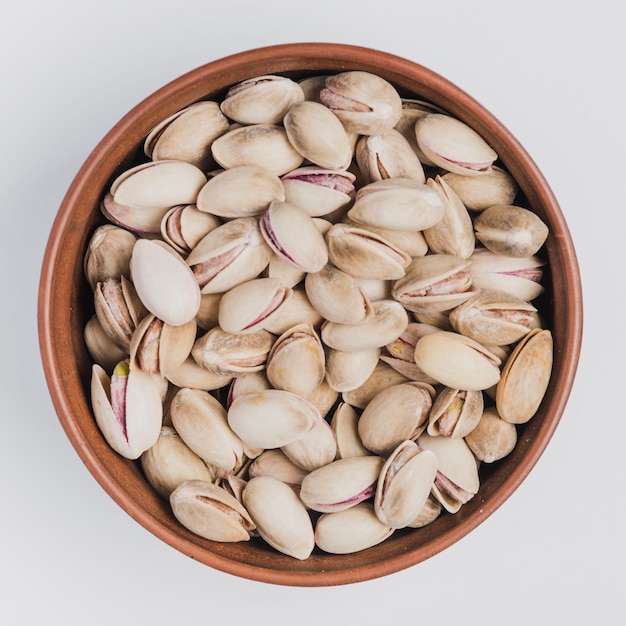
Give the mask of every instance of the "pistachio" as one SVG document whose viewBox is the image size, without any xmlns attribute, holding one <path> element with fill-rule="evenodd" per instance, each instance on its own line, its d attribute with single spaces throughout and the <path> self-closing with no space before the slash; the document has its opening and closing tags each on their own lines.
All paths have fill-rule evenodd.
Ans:
<svg viewBox="0 0 626 626">
<path fill-rule="evenodd" d="M 136 240 L 136 235 L 123 228 L 110 224 L 105 224 L 98 227 L 91 236 L 84 259 L 84 273 L 92 289 L 95 289 L 98 282 L 103 282 L 108 278 L 119 279 L 123 274 L 126 278 L 130 278 L 129 262 L 133 247 Z"/>
<path fill-rule="evenodd" d="M 445 173 L 442 178 L 455 192 L 461 200 L 466 208 L 475 211 L 481 211 L 491 206 L 502 204 L 511 204 L 514 200 L 518 190 L 518 185 L 510 174 L 501 168 L 494 165 L 489 173 L 478 176 L 468 176 L 451 172 Z"/>
<path fill-rule="evenodd" d="M 514 424 L 504 421 L 499 415 L 495 407 L 490 407 L 484 411 L 478 423 L 472 431 L 465 436 L 465 442 L 478 460 L 487 463 L 492 463 L 505 457 L 513 450 L 517 442 L 517 431 Z"/>
<path fill-rule="evenodd" d="M 164 240 L 176 250 L 180 255 L 187 255 L 204 236 L 220 225 L 219 218 L 199 210 L 194 204 L 174 206 L 166 212 L 160 224 L 160 230 Z"/>
</svg>

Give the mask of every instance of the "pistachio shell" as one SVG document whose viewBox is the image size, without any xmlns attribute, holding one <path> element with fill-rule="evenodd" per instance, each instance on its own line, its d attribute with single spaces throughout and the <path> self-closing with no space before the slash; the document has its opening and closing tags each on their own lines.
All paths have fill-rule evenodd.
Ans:
<svg viewBox="0 0 626 626">
<path fill-rule="evenodd" d="M 441 513 L 442 509 L 441 505 L 431 494 L 427 499 L 422 509 L 416 518 L 407 526 L 411 528 L 422 528 L 437 519 Z"/>
<path fill-rule="evenodd" d="M 314 309 L 307 297 L 303 288 L 296 288 L 289 299 L 280 309 L 277 314 L 267 321 L 265 326 L 268 331 L 276 335 L 280 335 L 299 323 L 305 323 L 317 328 L 322 323 L 323 319 L 319 312 Z"/>
<path fill-rule="evenodd" d="M 451 389 L 447 387 L 440 391 L 433 403 L 429 416 L 427 432 L 433 436 L 439 435 L 456 438 L 462 438 L 472 431 L 481 418 L 484 405 L 482 391 L 470 390 Z"/>
<path fill-rule="evenodd" d="M 203 212 L 197 209 L 194 204 L 174 206 L 166 212 L 160 224 L 160 230 L 164 240 L 176 250 L 180 255 L 187 255 L 203 237 L 221 224 L 216 216 Z"/>
<path fill-rule="evenodd" d="M 170 382 L 178 387 L 187 387 L 195 389 L 208 390 L 216 390 L 228 384 L 232 378 L 232 374 L 219 374 L 208 370 L 201 366 L 190 356 L 180 365 L 167 371 L 166 377 Z"/>
<path fill-rule="evenodd" d="M 295 489 L 299 489 L 303 479 L 308 473 L 308 471 L 297 465 L 287 457 L 281 449 L 270 449 L 264 451 L 254 459 L 249 468 L 249 477 L 251 479 L 257 476 L 269 476 L 280 480 Z"/>
<path fill-rule="evenodd" d="M 239 375 L 230 383 L 226 400 L 226 407 L 228 410 L 234 399 L 247 393 L 266 390 L 272 388 L 267 378 L 265 371 L 263 370 L 256 372 L 251 372 Z"/>
<path fill-rule="evenodd" d="M 329 412 L 335 404 L 339 396 L 339 393 L 331 388 L 325 379 L 324 379 L 307 400 L 316 407 L 322 417 L 326 418 Z"/>
<path fill-rule="evenodd" d="M 416 230 L 412 231 L 381 228 L 365 224 L 359 224 L 346 217 L 342 222 L 348 226 L 369 231 L 378 235 L 391 244 L 404 252 L 411 257 L 424 256 L 428 251 L 428 245 L 422 231 Z"/>
<path fill-rule="evenodd" d="M 388 387 L 408 381 L 407 377 L 398 372 L 386 363 L 379 361 L 372 373 L 362 385 L 352 390 L 341 393 L 343 401 L 359 409 L 364 409 L 368 404 L 379 392 Z"/>
<path fill-rule="evenodd" d="M 378 362 L 380 351 L 379 347 L 370 349 L 348 352 L 344 351 L 329 349 L 326 356 L 326 379 L 330 387 L 339 392 L 349 391 L 357 388 L 367 380 L 374 370 Z"/>
<path fill-rule="evenodd" d="M 286 445 L 281 448 L 284 453 L 292 462 L 306 470 L 311 471 L 326 465 L 334 460 L 337 452 L 337 447 L 334 433 L 327 421 L 320 416 L 313 427 L 302 439 Z"/>
<path fill-rule="evenodd" d="M 122 275 L 130 277 L 129 264 L 133 246 L 136 240 L 136 235 L 123 228 L 110 224 L 104 224 L 95 229 L 90 239 L 84 259 L 84 273 L 93 291 L 98 283 L 108 278 L 118 278 Z"/>
<path fill-rule="evenodd" d="M 511 175 L 506 171 L 496 166 L 492 166 L 491 172 L 477 177 L 449 172 L 444 174 L 443 178 L 459 197 L 465 206 L 471 210 L 481 211 L 491 206 L 502 204 L 512 204 L 518 191 L 518 185 Z"/>
<path fill-rule="evenodd" d="M 337 459 L 371 455 L 371 453 L 362 443 L 358 434 L 358 424 L 359 416 L 353 406 L 342 401 L 338 406 L 333 415 L 331 422 L 331 427 L 335 434 L 337 450 Z"/>
<path fill-rule="evenodd" d="M 87 349 L 94 362 L 101 366 L 106 372 L 111 372 L 116 364 L 128 356 L 128 352 L 120 348 L 109 336 L 103 329 L 98 317 L 94 314 L 90 319 L 85 326 L 83 334 Z"/>
<path fill-rule="evenodd" d="M 517 431 L 515 425 L 500 418 L 495 407 L 491 407 L 485 410 L 475 428 L 465 436 L 465 442 L 478 460 L 487 463 L 492 463 L 505 457 L 513 450 L 517 442 Z"/>
</svg>

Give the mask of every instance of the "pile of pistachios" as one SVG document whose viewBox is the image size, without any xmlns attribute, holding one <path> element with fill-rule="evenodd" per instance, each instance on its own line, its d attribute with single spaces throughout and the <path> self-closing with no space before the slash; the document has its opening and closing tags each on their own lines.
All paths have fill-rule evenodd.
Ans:
<svg viewBox="0 0 626 626">
<path fill-rule="evenodd" d="M 85 327 L 84 338 L 93 362 L 91 400 L 95 419 L 105 439 L 119 455 L 140 461 L 147 480 L 170 503 L 175 517 L 187 530 L 212 541 L 245 541 L 258 536 L 283 554 L 305 560 L 315 549 L 334 554 L 352 553 L 379 543 L 400 529 L 422 527 L 443 514 L 454 514 L 480 491 L 480 464 L 498 462 L 515 448 L 519 427 L 535 415 L 547 389 L 552 367 L 552 336 L 534 302 L 543 291 L 541 250 L 548 235 L 547 225 L 518 199 L 518 186 L 486 141 L 465 123 L 426 101 L 405 98 L 382 77 L 359 70 L 295 80 L 282 75 L 259 76 L 232 86 L 222 101 L 198 101 L 164 120 L 145 138 L 145 161 L 113 179 L 100 207 L 107 221 L 92 233 L 83 263 L 94 296 L 94 314 Z"/>
</svg>

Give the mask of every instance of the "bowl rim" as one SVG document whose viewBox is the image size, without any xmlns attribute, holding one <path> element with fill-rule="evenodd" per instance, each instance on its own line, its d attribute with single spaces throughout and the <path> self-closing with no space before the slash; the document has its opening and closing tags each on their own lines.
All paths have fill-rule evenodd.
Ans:
<svg viewBox="0 0 626 626">
<path fill-rule="evenodd" d="M 361 582 L 400 571 L 426 560 L 460 540 L 500 507 L 520 485 L 536 464 L 551 439 L 564 411 L 573 385 L 581 349 L 583 318 L 581 279 L 575 251 L 564 216 L 546 180 L 528 153 L 506 128 L 474 98 L 445 78 L 418 63 L 383 51 L 341 43 L 283 43 L 242 51 L 204 64 L 171 81 L 133 107 L 103 138 L 81 166 L 64 197 L 52 226 L 42 262 L 38 302 L 38 327 L 41 356 L 47 385 L 58 419 L 80 458 L 97 481 L 117 504 L 149 531 L 182 553 L 220 571 L 261 582 L 293 586 L 324 586 Z M 524 465 L 509 475 L 489 498 L 459 523 L 452 524 L 437 540 L 403 553 L 398 553 L 374 566 L 368 562 L 346 569 L 309 571 L 296 569 L 284 570 L 232 560 L 227 555 L 205 549 L 174 525 L 168 526 L 137 504 L 113 475 L 120 465 L 105 466 L 75 419 L 75 411 L 82 409 L 81 399 L 71 398 L 71 389 L 78 379 L 78 373 L 63 363 L 63 355 L 73 349 L 71 339 L 61 332 L 59 319 L 72 287 L 63 285 L 59 276 L 71 271 L 76 260 L 65 256 L 65 234 L 74 227 L 72 216 L 89 186 L 91 178 L 104 154 L 116 156 L 121 164 L 125 155 L 119 146 L 123 135 L 137 131 L 138 119 L 146 125 L 146 111 L 165 106 L 178 111 L 177 103 L 197 100 L 197 86 L 203 77 L 236 75 L 243 63 L 267 68 L 266 73 L 323 73 L 322 67 L 336 70 L 387 67 L 398 83 L 420 85 L 420 95 L 459 115 L 471 121 L 476 131 L 494 139 L 492 144 L 498 155 L 505 147 L 516 179 L 533 197 L 528 200 L 548 209 L 557 236 L 553 237 L 551 252 L 568 271 L 557 277 L 564 300 L 563 306 L 567 336 L 560 349 L 559 391 L 550 396 L 549 415 L 534 431 L 532 443 L 524 451 Z M 59 296 L 61 289 L 66 300 Z"/>
</svg>

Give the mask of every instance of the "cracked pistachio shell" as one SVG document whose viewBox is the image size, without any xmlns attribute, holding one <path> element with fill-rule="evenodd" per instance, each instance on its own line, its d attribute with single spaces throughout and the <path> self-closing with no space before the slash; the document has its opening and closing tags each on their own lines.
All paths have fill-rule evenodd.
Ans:
<svg viewBox="0 0 626 626">
<path fill-rule="evenodd" d="M 480 289 L 493 289 L 507 292 L 523 300 L 531 301 L 538 297 L 545 290 L 540 283 L 543 273 L 543 267 L 547 263 L 536 256 L 517 258 L 496 254 L 485 248 L 477 248 L 470 258 L 471 263 L 470 270 L 473 284 Z"/>
<path fill-rule="evenodd" d="M 431 494 L 427 499 L 422 509 L 416 518 L 407 526 L 410 528 L 421 528 L 429 524 L 440 516 L 442 509 L 441 503 L 436 500 Z"/>
<path fill-rule="evenodd" d="M 465 436 L 465 442 L 478 460 L 487 463 L 492 463 L 505 457 L 513 450 L 517 442 L 517 431 L 515 425 L 500 418 L 495 407 L 491 407 L 485 410 L 475 428 Z"/>
<path fill-rule="evenodd" d="M 191 270 L 182 257 L 170 246 L 162 241 L 141 239 L 135 243 L 130 263 L 131 276 L 138 295 L 146 309 L 165 322 L 174 326 L 185 324 L 195 318 L 200 306 L 200 288 Z"/>
<path fill-rule="evenodd" d="M 216 390 L 228 384 L 232 380 L 232 375 L 224 375 L 212 372 L 202 367 L 195 361 L 193 357 L 189 357 L 181 364 L 178 367 L 169 369 L 166 375 L 167 380 L 178 387 L 187 387 L 195 389 L 207 390 Z"/>
<path fill-rule="evenodd" d="M 532 329 L 539 325 L 537 310 L 533 305 L 506 292 L 484 289 L 477 294 L 454 309 L 449 316 L 450 322 L 456 331 L 469 337 L 482 344 L 491 343 L 495 345 L 509 345 L 518 341 Z"/>
<path fill-rule="evenodd" d="M 223 113 L 231 119 L 242 124 L 256 124 L 260 123 L 273 124 L 279 124 L 289 109 L 294 105 L 304 100 L 305 95 L 303 89 L 298 83 L 287 77 L 275 75 L 262 75 L 238 83 L 230 88 L 220 106 Z"/>
<path fill-rule="evenodd" d="M 491 353 L 479 343 L 465 336 L 450 331 L 440 331 L 423 336 L 417 343 L 415 347 L 414 357 L 417 364 L 422 370 L 443 385 L 454 389 L 481 390 L 489 388 L 500 380 L 500 359 Z"/>
<path fill-rule="evenodd" d="M 187 480 L 201 480 L 212 483 L 214 477 L 208 465 L 184 443 L 174 428 L 166 426 L 161 429 L 159 437 L 153 446 L 144 452 L 141 456 L 141 465 L 148 482 L 162 496 L 168 499 L 173 490 Z"/>
<path fill-rule="evenodd" d="M 154 161 L 161 160 L 176 160 L 188 162 L 200 167 L 204 165 L 211 153 L 210 148 L 213 141 L 219 136 L 228 130 L 230 123 L 222 113 L 218 102 L 208 101 L 200 101 L 192 104 L 178 111 L 161 122 L 148 134 L 144 143 L 144 153 Z"/>
<path fill-rule="evenodd" d="M 381 354 L 380 360 L 389 365 L 408 379 L 431 384 L 437 384 L 435 380 L 420 369 L 414 361 L 414 349 L 418 339 L 426 334 L 439 330 L 437 327 L 416 322 L 410 322 L 405 331 L 396 339 L 385 346 L 385 352 Z"/>
<path fill-rule="evenodd" d="M 122 456 L 129 459 L 136 459 L 157 441 L 162 424 L 163 413 L 160 390 L 150 374 L 137 370 L 129 372 L 126 366 L 119 374 L 117 366 L 110 378 L 101 366 L 94 364 L 92 368 L 91 387 L 91 403 L 96 423 L 109 445 Z"/>
<path fill-rule="evenodd" d="M 449 311 L 474 295 L 477 291 L 472 288 L 472 278 L 470 272 L 470 261 L 452 255 L 442 254 L 429 254 L 425 256 L 413 258 L 406 270 L 405 275 L 395 281 L 392 286 L 392 296 L 408 310 L 416 312 L 429 311 L 442 312 Z"/>
<path fill-rule="evenodd" d="M 368 404 L 363 411 L 358 423 L 358 432 L 363 445 L 376 454 L 387 456 L 403 441 L 414 439 L 426 428 L 435 391 L 429 384 L 413 382 L 408 382 L 391 386 L 379 392 Z"/>
<path fill-rule="evenodd" d="M 402 305 L 394 300 L 382 300 L 372 303 L 373 315 L 359 324 L 339 324 L 327 321 L 321 326 L 321 337 L 324 344 L 330 348 L 343 351 L 358 351 L 382 347 L 397 338 L 405 331 L 409 321 L 408 315 Z"/>
<path fill-rule="evenodd" d="M 294 288 L 291 296 L 275 315 L 266 324 L 266 330 L 276 335 L 280 335 L 299 323 L 305 323 L 317 328 L 322 323 L 323 319 L 319 312 L 312 306 L 303 288 Z"/>
<path fill-rule="evenodd" d="M 339 392 L 349 391 L 357 388 L 367 380 L 374 370 L 378 362 L 380 354 L 380 348 L 372 348 L 370 349 L 349 352 L 331 349 L 327 349 L 326 360 L 326 380 L 331 388 Z"/>
<path fill-rule="evenodd" d="M 518 185 L 511 175 L 506 171 L 496 166 L 492 166 L 491 172 L 477 177 L 449 172 L 443 175 L 443 178 L 459 197 L 468 210 L 481 211 L 491 206 L 502 204 L 509 205 L 513 203 L 518 190 Z"/>
<path fill-rule="evenodd" d="M 366 136 L 361 137 L 356 146 L 356 159 L 366 182 L 370 183 L 378 180 L 394 178 L 410 179 L 421 183 L 425 183 L 425 173 L 417 155 L 405 137 L 398 130 L 392 129 L 383 134 Z"/>
<path fill-rule="evenodd" d="M 344 402 L 340 402 L 333 414 L 330 424 L 335 435 L 337 450 L 336 459 L 364 456 L 370 456 L 371 452 L 364 446 L 360 439 L 358 432 L 358 424 L 359 416 L 355 408 Z"/>
<path fill-rule="evenodd" d="M 331 169 L 314 166 L 305 166 L 292 171 L 281 178 L 285 194 L 285 200 L 298 206 L 312 217 L 324 216 L 345 206 L 351 201 L 355 191 L 354 184 L 356 177 L 353 173 L 342 169 Z"/>
<path fill-rule="evenodd" d="M 364 228 L 351 226 L 347 224 L 337 223 L 330 228 L 326 236 L 329 261 L 338 268 L 356 278 L 389 280 L 398 279 L 404 276 L 406 269 L 411 261 L 411 257 L 405 252 L 380 235 Z"/>
<path fill-rule="evenodd" d="M 218 319 L 219 325 L 225 332 L 238 334 L 242 333 L 249 334 L 265 328 L 267 322 L 275 315 L 291 296 L 293 290 L 286 288 L 277 278 L 256 278 L 237 285 L 224 293 L 219 302 Z"/>
<path fill-rule="evenodd" d="M 229 542 L 246 541 L 250 539 L 250 534 L 255 528 L 254 523 L 245 508 L 237 499 L 222 488 L 208 482 L 200 480 L 190 480 L 183 483 L 176 488 L 170 496 L 170 502 L 174 516 L 186 528 L 198 536 L 214 541 Z"/>
<path fill-rule="evenodd" d="M 242 441 L 231 429 L 228 424 L 226 409 L 207 391 L 186 388 L 182 388 L 175 395 L 170 406 L 170 414 L 173 425 L 181 438 L 191 450 L 207 463 L 226 471 L 231 471 L 241 465 L 244 454 Z"/>
<path fill-rule="evenodd" d="M 325 81 L 325 87 L 320 93 L 320 100 L 333 111 L 348 131 L 363 135 L 377 135 L 392 129 L 399 120 L 402 114 L 402 101 L 396 90 L 388 81 L 372 73 L 361 71 L 349 71 L 328 76 Z"/>
<path fill-rule="evenodd" d="M 395 230 L 420 231 L 435 225 L 443 218 L 445 209 L 445 201 L 443 195 L 426 183 L 406 178 L 388 178 L 372 182 L 362 187 L 357 191 L 354 204 L 347 214 L 349 218 L 356 222 L 375 227 Z"/>
<path fill-rule="evenodd" d="M 266 244 L 262 236 L 258 219 L 253 217 L 234 218 L 223 224 L 206 235 L 195 247 L 186 259 L 186 263 L 190 267 L 198 282 L 202 293 L 223 293 L 241 283 L 256 277 L 265 269 L 272 255 L 272 251 Z"/>
<path fill-rule="evenodd" d="M 333 462 L 336 456 L 337 446 L 334 433 L 328 422 L 320 416 L 320 419 L 316 421 L 314 427 L 301 439 L 292 443 L 285 445 L 281 449 L 288 458 L 297 465 L 308 471 L 312 471 L 329 463 Z"/>
<path fill-rule="evenodd" d="M 281 449 L 270 449 L 264 451 L 254 459 L 250 466 L 248 471 L 250 479 L 259 476 L 269 476 L 280 480 L 295 489 L 299 489 L 303 479 L 308 474 L 308 470 L 302 468 L 289 459 Z"/>
<path fill-rule="evenodd" d="M 347 217 L 342 222 L 349 226 L 369 231 L 378 235 L 391 244 L 411 257 L 423 256 L 428 253 L 428 245 L 422 231 L 417 230 L 411 231 L 376 227 L 366 224 L 360 224 Z"/>
<path fill-rule="evenodd" d="M 118 278 L 123 275 L 129 278 L 130 274 L 129 264 L 133 246 L 136 240 L 136 235 L 121 227 L 111 224 L 105 224 L 97 227 L 90 239 L 84 259 L 84 272 L 92 290 L 96 288 L 97 282 L 102 282 L 108 278 Z"/>
<path fill-rule="evenodd" d="M 233 379 L 229 386 L 226 401 L 226 407 L 228 410 L 234 399 L 247 393 L 266 390 L 272 388 L 267 378 L 265 371 L 262 370 L 257 372 L 251 372 L 239 375 Z"/>
<path fill-rule="evenodd" d="M 206 176 L 199 168 L 187 162 L 175 160 L 161 160 L 139 165 L 124 172 L 114 180 L 110 188 L 110 192 L 117 204 L 128 207 L 141 208 L 167 208 L 181 204 L 194 204 L 199 191 L 206 182 Z"/>
<path fill-rule="evenodd" d="M 318 409 L 305 399 L 289 391 L 270 389 L 268 390 L 249 393 L 234 399 L 228 410 L 228 423 L 235 433 L 250 446 L 267 449 L 282 447 L 302 438 L 312 429 L 321 417 Z"/>
<path fill-rule="evenodd" d="M 373 309 L 370 301 L 354 278 L 347 273 L 327 263 L 320 271 L 307 274 L 304 285 L 307 296 L 312 305 L 326 320 L 342 324 L 359 324 L 373 315 Z"/>
<path fill-rule="evenodd" d="M 290 171 L 299 167 L 303 161 L 303 157 L 292 145 L 284 128 L 274 124 L 253 124 L 230 130 L 215 140 L 212 145 L 212 154 L 216 162 L 222 167 L 227 169 L 243 165 L 255 165 L 264 167 L 272 173 L 280 177 Z"/>
<path fill-rule="evenodd" d="M 266 542 L 280 552 L 301 560 L 308 558 L 313 550 L 314 546 L 314 532 L 312 522 L 307 510 L 293 489 L 281 481 L 269 476 L 258 476 L 249 481 L 243 493 L 243 502 L 255 523 L 257 531 Z"/>
<path fill-rule="evenodd" d="M 273 200 L 285 200 L 285 192 L 280 178 L 261 165 L 241 165 L 222 171 L 211 177 L 199 192 L 197 200 L 198 209 L 207 213 L 224 218 L 255 217 L 260 216 L 269 206 Z"/>
<path fill-rule="evenodd" d="M 283 118 L 283 124 L 290 142 L 298 152 L 308 161 L 323 168 L 334 169 L 345 169 L 349 166 L 352 156 L 352 148 L 346 131 L 336 116 L 323 104 L 310 101 L 304 101 L 292 106 Z"/>
<path fill-rule="evenodd" d="M 359 409 L 364 409 L 373 398 L 383 390 L 393 385 L 409 382 L 408 378 L 385 363 L 379 360 L 372 373 L 364 383 L 355 389 L 348 391 L 342 393 L 342 400 L 350 405 Z"/>
<path fill-rule="evenodd" d="M 417 120 L 415 127 L 417 143 L 422 152 L 436 165 L 448 171 L 470 176 L 474 176 L 489 173 L 493 163 L 499 156 L 477 132 L 461 121 L 445 114 L 434 113 Z"/>
<path fill-rule="evenodd" d="M 415 520 L 424 506 L 428 498 L 436 476 L 438 460 L 434 452 L 427 450 L 421 450 L 415 442 L 407 440 L 401 443 L 391 452 L 382 469 L 378 480 L 374 503 L 376 515 L 385 524 L 396 529 L 405 528 Z"/>
<path fill-rule="evenodd" d="M 523 424 L 530 420 L 535 414 L 539 407 L 547 389 L 551 376 L 553 361 L 553 344 L 552 333 L 548 330 L 534 329 L 519 342 L 508 358 L 503 369 L 501 377 L 496 390 L 496 406 L 498 413 L 503 420 L 515 424 Z"/>
<path fill-rule="evenodd" d="M 112 371 L 116 364 L 123 360 L 128 356 L 128 352 L 120 348 L 109 336 L 103 329 L 98 317 L 94 314 L 90 319 L 85 326 L 83 334 L 86 346 L 90 355 L 95 363 L 99 365 L 108 372 Z"/>
<path fill-rule="evenodd" d="M 434 166 L 434 164 L 423 154 L 418 145 L 415 133 L 415 124 L 417 120 L 431 113 L 443 113 L 444 111 L 432 104 L 418 99 L 402 98 L 402 114 L 400 119 L 394 128 L 401 133 L 409 143 L 412 148 L 423 165 Z"/>
<path fill-rule="evenodd" d="M 316 272 L 322 269 L 328 261 L 328 252 L 325 240 L 317 225 L 309 215 L 295 205 L 288 202 L 274 201 L 270 205 L 261 218 L 260 226 L 263 237 L 270 248 L 279 256 L 300 270 L 307 272 Z"/>
<path fill-rule="evenodd" d="M 289 391 L 305 398 L 309 397 L 324 379 L 325 371 L 325 356 L 322 344 L 317 334 L 312 326 L 308 324 L 298 324 L 287 331 L 277 338 L 270 351 L 266 365 L 266 375 L 273 388 Z"/>
<path fill-rule="evenodd" d="M 221 224 L 217 217 L 201 211 L 193 204 L 174 206 L 166 212 L 160 224 L 160 229 L 163 239 L 181 255 L 187 255 L 203 237 Z"/>
<path fill-rule="evenodd" d="M 434 401 L 429 414 L 427 432 L 431 436 L 441 435 L 447 437 L 460 438 L 464 437 L 473 430 L 481 418 L 483 411 L 484 404 L 482 392 L 477 390 L 466 390 L 452 389 L 447 387 L 440 391 Z"/>
<path fill-rule="evenodd" d="M 115 201 L 112 193 L 107 193 L 103 198 L 100 204 L 100 209 L 103 215 L 111 222 L 115 225 L 133 232 L 137 235 L 155 235 L 159 234 L 162 221 L 169 210 L 171 206 L 143 207 L 127 206 Z"/>
<path fill-rule="evenodd" d="M 340 511 L 351 507 L 373 496 L 375 492 L 377 480 L 385 460 L 377 456 L 361 456 L 336 460 L 309 473 L 303 480 L 300 492 L 300 496 L 305 505 L 311 509 L 322 513 Z"/>
<path fill-rule="evenodd" d="M 342 511 L 324 514 L 319 517 L 315 529 L 315 543 L 323 551 L 332 554 L 351 554 L 379 544 L 385 540 L 393 534 L 394 529 L 381 522 L 374 511 L 374 505 L 370 502 L 362 502 L 357 505 Z"/>
<path fill-rule="evenodd" d="M 217 326 L 196 340 L 191 353 L 194 360 L 202 367 L 215 374 L 231 377 L 250 372 L 259 371 L 265 368 L 267 357 L 275 339 L 272 334 L 264 330 L 246 334 L 227 333 Z"/>
<path fill-rule="evenodd" d="M 549 233 L 548 227 L 536 214 L 529 210 L 521 207 L 510 205 L 496 205 L 486 209 L 474 219 L 474 227 L 476 234 L 476 238 L 480 240 L 486 248 L 497 254 L 519 258 L 524 258 L 536 254 L 543 245 Z"/>
<path fill-rule="evenodd" d="M 364 292 L 370 299 L 370 301 L 374 301 L 387 299 L 391 299 L 391 283 L 389 280 L 379 279 L 371 279 L 359 277 L 355 277 L 356 282 L 360 285 Z"/>
<path fill-rule="evenodd" d="M 454 255 L 460 258 L 469 258 L 474 250 L 475 244 L 474 231 L 470 215 L 458 196 L 442 177 L 436 175 L 435 179 L 429 179 L 426 184 L 439 192 L 444 200 L 443 218 L 435 225 L 424 230 L 424 236 L 432 253 L 440 253 Z"/>
<path fill-rule="evenodd" d="M 478 492 L 480 484 L 478 472 L 478 462 L 465 442 L 463 438 L 450 438 L 438 436 L 434 437 L 424 433 L 417 439 L 417 445 L 423 449 L 433 451 L 437 458 L 437 472 L 432 491 L 433 496 L 439 501 L 448 512 L 455 513 Z"/>
</svg>

